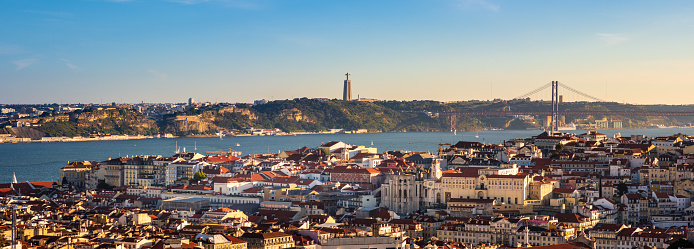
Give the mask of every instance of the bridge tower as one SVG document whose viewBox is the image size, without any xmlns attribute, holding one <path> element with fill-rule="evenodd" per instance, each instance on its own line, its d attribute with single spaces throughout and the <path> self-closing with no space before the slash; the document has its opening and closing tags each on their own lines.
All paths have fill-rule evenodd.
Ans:
<svg viewBox="0 0 694 249">
<path fill-rule="evenodd" d="M 559 82 L 557 81 L 552 81 L 552 108 L 551 127 L 551 131 L 553 132 L 558 131 L 559 115 L 559 93 L 558 95 Z"/>
</svg>

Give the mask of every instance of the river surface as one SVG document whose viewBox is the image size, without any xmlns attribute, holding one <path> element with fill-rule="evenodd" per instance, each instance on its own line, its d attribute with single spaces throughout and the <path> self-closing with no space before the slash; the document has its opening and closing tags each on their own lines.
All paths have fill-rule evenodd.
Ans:
<svg viewBox="0 0 694 249">
<path fill-rule="evenodd" d="M 535 130 L 491 130 L 489 131 L 474 131 L 458 132 L 456 136 L 450 132 L 369 133 L 365 134 L 318 134 L 289 136 L 235 137 L 180 138 L 109 141 L 101 141 L 45 143 L 0 144 L 0 183 L 11 182 L 13 173 L 15 173 L 18 181 L 58 181 L 58 170 L 70 161 L 88 160 L 101 161 L 122 156 L 145 155 L 155 155 L 170 156 L 174 154 L 176 144 L 190 152 L 204 153 L 208 151 L 217 151 L 231 148 L 237 151 L 241 151 L 243 155 L 258 153 L 276 153 L 281 150 L 294 150 L 305 146 L 313 148 L 330 141 L 341 141 L 351 144 L 377 147 L 379 152 L 389 150 L 427 151 L 436 152 L 439 143 L 455 143 L 459 141 L 474 141 L 492 143 L 497 143 L 514 138 L 523 138 L 539 135 L 542 131 Z M 694 134 L 694 128 L 666 128 L 662 129 L 621 129 L 599 130 L 609 137 L 618 132 L 623 136 L 642 134 L 650 137 L 671 135 L 677 133 Z M 585 130 L 567 131 L 581 135 Z"/>
</svg>

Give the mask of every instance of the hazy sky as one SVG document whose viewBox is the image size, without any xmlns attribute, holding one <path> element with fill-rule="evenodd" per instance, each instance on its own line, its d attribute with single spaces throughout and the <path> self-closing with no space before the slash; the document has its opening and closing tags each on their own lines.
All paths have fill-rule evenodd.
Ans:
<svg viewBox="0 0 694 249">
<path fill-rule="evenodd" d="M 0 5 L 0 103 L 41 103 L 184 102 L 191 96 L 197 101 L 224 102 L 248 102 L 258 99 L 283 99 L 299 97 L 341 98 L 344 73 L 351 73 L 353 96 L 397 100 L 430 99 L 443 101 L 516 97 L 555 80 L 596 97 L 610 101 L 647 104 L 694 104 L 690 97 L 694 90 L 694 1 L 556 1 L 445 0 L 133 0 L 1 0 Z M 579 96 L 563 91 L 565 101 L 580 100 Z M 549 89 L 534 97 L 549 99 Z"/>
</svg>

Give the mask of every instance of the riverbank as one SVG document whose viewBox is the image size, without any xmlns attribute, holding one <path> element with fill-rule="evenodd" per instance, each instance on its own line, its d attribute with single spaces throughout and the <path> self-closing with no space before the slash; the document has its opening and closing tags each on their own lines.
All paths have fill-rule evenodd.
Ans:
<svg viewBox="0 0 694 249">
<path fill-rule="evenodd" d="M 143 155 L 155 155 L 170 156 L 183 149 L 189 152 L 206 153 L 210 151 L 225 151 L 231 148 L 235 151 L 241 151 L 241 155 L 277 153 L 288 150 L 294 150 L 305 147 L 316 148 L 322 144 L 331 141 L 341 141 L 351 144 L 377 148 L 379 154 L 389 150 L 424 151 L 437 152 L 440 143 L 455 143 L 462 141 L 498 144 L 513 138 L 530 138 L 543 132 L 538 130 L 511 130 L 495 131 L 487 130 L 483 131 L 433 132 L 391 132 L 360 134 L 320 134 L 300 136 L 269 136 L 225 137 L 222 141 L 218 137 L 200 138 L 181 137 L 168 139 L 133 139 L 117 141 L 97 141 L 62 143 L 32 143 L 0 144 L 0 181 L 10 182 L 15 171 L 18 181 L 37 181 L 60 180 L 55 173 L 69 161 L 94 160 L 102 160 L 124 156 Z M 597 130 L 610 137 L 619 132 L 621 136 L 642 135 L 651 137 L 666 136 L 679 133 L 694 134 L 694 128 L 662 128 L 658 129 L 625 129 Z M 585 133 L 585 130 L 578 130 L 574 133 Z"/>
<path fill-rule="evenodd" d="M 0 144 L 35 143 L 70 142 L 99 141 L 137 140 L 140 139 L 163 138 L 209 138 L 220 137 L 217 135 L 200 135 L 202 134 L 183 136 L 174 136 L 171 134 L 158 134 L 153 136 L 135 135 L 106 135 L 95 137 L 43 137 L 39 140 L 35 140 L 30 138 L 21 138 L 15 137 L 10 134 L 0 134 Z M 356 130 L 331 129 L 317 132 L 260 132 L 237 134 L 229 134 L 222 137 L 274 137 L 304 135 L 324 135 L 347 134 L 375 134 L 384 132 L 375 132 L 364 129 Z M 603 128 L 597 130 L 626 130 L 655 129 L 687 129 L 694 128 L 694 126 L 653 126 L 649 127 L 626 129 Z M 513 131 L 515 130 L 493 129 L 488 129 L 484 130 L 479 130 L 457 131 L 460 132 L 500 131 Z M 564 130 L 560 129 L 560 132 L 579 132 L 586 129 L 580 129 Z M 528 129 L 528 130 L 541 132 L 544 130 L 537 128 Z M 406 131 L 402 132 L 389 132 L 392 133 L 408 133 Z"/>
<path fill-rule="evenodd" d="M 13 136 L 10 134 L 0 134 L 0 144 L 35 143 L 66 142 L 102 141 L 109 141 L 126 140 L 160 138 L 179 138 L 170 134 L 149 136 L 139 135 L 104 135 L 96 137 L 41 137 L 41 139 L 22 138 Z M 288 133 L 284 132 L 259 132 L 239 134 L 226 135 L 222 137 L 243 137 L 266 136 L 286 136 L 307 135 L 330 134 L 361 134 L 374 133 L 372 132 L 368 132 L 366 129 L 354 130 L 331 129 L 330 130 L 315 132 L 292 132 Z M 205 138 L 218 137 L 218 135 L 206 135 L 199 134 L 195 135 L 180 136 L 182 138 Z"/>
<path fill-rule="evenodd" d="M 220 136 L 222 137 L 244 137 L 267 136 L 287 136 L 306 135 L 329 134 L 358 134 L 381 133 L 379 132 L 370 132 L 366 129 L 352 130 L 334 129 L 330 129 L 332 130 L 327 130 L 315 132 L 305 132 L 307 131 L 299 132 L 288 132 L 269 130 L 258 130 L 251 133 L 241 133 L 233 134 L 231 133 Z M 181 136 L 181 138 L 201 138 L 220 137 L 217 133 L 217 135 L 196 134 L 192 135 Z"/>
<path fill-rule="evenodd" d="M 94 137 L 43 137 L 37 140 L 29 138 L 20 138 L 12 136 L 8 134 L 2 134 L 0 137 L 0 143 L 14 144 L 19 143 L 40 143 L 63 142 L 72 142 L 95 141 L 107 141 L 130 140 L 140 139 L 157 138 L 162 138 L 164 137 L 173 138 L 173 136 L 170 137 L 166 136 L 154 136 L 132 135 L 109 135 Z"/>
</svg>

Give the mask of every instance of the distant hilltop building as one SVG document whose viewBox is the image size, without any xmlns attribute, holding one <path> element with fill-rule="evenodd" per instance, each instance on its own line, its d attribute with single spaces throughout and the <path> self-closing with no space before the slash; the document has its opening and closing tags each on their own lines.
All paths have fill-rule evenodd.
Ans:
<svg viewBox="0 0 694 249">
<path fill-rule="evenodd" d="M 343 100 L 349 101 L 347 100 L 352 100 L 351 91 L 351 82 L 349 79 L 349 73 L 346 74 L 346 79 L 344 82 L 343 96 Z"/>
<path fill-rule="evenodd" d="M 374 102 L 378 101 L 378 99 L 366 98 L 358 98 L 357 101 L 370 102 Z"/>
<path fill-rule="evenodd" d="M 260 99 L 262 100 L 255 100 L 254 103 L 256 105 L 260 105 L 268 103 L 269 102 L 265 99 Z"/>
<path fill-rule="evenodd" d="M 188 105 L 193 105 L 195 102 L 193 98 L 192 97 L 188 99 Z"/>
</svg>

